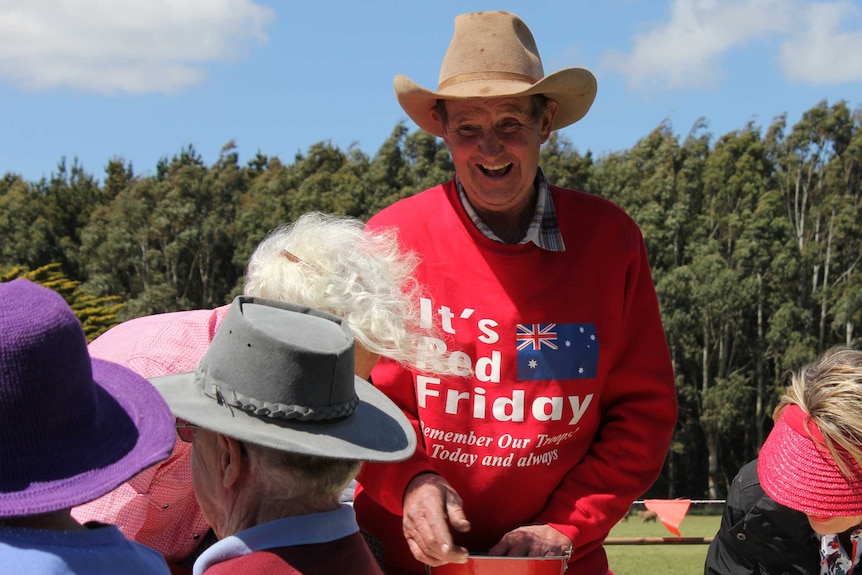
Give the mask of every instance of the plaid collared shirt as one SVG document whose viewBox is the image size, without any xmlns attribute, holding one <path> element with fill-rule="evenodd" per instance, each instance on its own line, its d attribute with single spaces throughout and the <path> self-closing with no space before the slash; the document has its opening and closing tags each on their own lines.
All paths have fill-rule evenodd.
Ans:
<svg viewBox="0 0 862 575">
<path fill-rule="evenodd" d="M 550 251 L 565 251 L 565 247 L 558 223 L 552 197 L 550 193 L 548 182 L 542 170 L 538 168 L 534 185 L 538 193 L 536 208 L 530 225 L 526 234 L 519 244 L 533 243 L 540 248 Z M 473 223 L 482 234 L 497 242 L 504 243 L 487 225 L 480 217 L 470 203 L 462 184 L 456 173 L 455 181 L 461 203 Z"/>
</svg>

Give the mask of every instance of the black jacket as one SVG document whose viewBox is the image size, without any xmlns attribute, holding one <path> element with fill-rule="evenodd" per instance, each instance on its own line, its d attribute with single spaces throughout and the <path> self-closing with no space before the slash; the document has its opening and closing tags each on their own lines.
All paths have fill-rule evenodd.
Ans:
<svg viewBox="0 0 862 575">
<path fill-rule="evenodd" d="M 762 491 L 757 474 L 757 459 L 742 467 L 732 483 L 723 514 L 719 532 L 710 545 L 705 562 L 704 575 L 815 575 L 820 574 L 819 537 L 810 527 L 805 515 L 778 504 Z"/>
</svg>

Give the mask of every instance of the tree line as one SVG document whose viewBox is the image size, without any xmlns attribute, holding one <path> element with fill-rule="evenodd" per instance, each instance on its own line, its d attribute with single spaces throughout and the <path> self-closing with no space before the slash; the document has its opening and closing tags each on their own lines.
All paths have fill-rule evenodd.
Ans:
<svg viewBox="0 0 862 575">
<path fill-rule="evenodd" d="M 806 111 L 798 122 L 788 127 L 786 116 L 777 116 L 765 130 L 752 123 L 714 139 L 703 119 L 681 138 L 664 122 L 629 149 L 594 158 L 555 133 L 541 151 L 541 164 L 552 183 L 607 197 L 628 211 L 643 230 L 676 374 L 680 413 L 674 440 L 661 477 L 647 496 L 722 498 L 737 468 L 755 456 L 771 426 L 771 414 L 791 372 L 834 344 L 860 347 L 855 326 L 862 321 L 862 212 L 862 110 L 823 101 Z M 316 143 L 287 163 L 259 152 L 242 166 L 233 141 L 224 146 L 217 160 L 208 167 L 191 145 L 159 161 L 153 174 L 138 176 L 122 157 L 109 160 L 100 181 L 75 162 L 61 160 L 51 177 L 29 183 L 10 171 L 0 182 L 0 282 L 22 275 L 58 288 L 78 312 L 90 339 L 122 320 L 147 314 L 219 306 L 240 292 L 244 267 L 254 247 L 269 231 L 312 210 L 366 219 L 387 205 L 450 178 L 454 167 L 442 141 L 400 123 L 372 157 L 355 146 L 343 151 L 327 142 Z"/>
</svg>

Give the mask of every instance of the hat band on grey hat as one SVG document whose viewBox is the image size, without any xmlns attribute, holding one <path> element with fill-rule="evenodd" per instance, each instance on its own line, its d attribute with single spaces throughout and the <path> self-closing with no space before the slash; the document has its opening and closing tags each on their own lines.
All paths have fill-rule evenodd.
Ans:
<svg viewBox="0 0 862 575">
<path fill-rule="evenodd" d="M 399 461 L 412 455 L 416 445 L 416 433 L 402 411 L 381 392 L 354 374 L 354 336 L 342 319 L 319 310 L 278 301 L 241 296 L 235 299 L 213 339 L 196 372 L 159 377 L 151 380 L 167 402 L 175 416 L 207 429 L 244 441 L 284 451 L 338 458 L 375 461 Z"/>
<path fill-rule="evenodd" d="M 195 379 L 204 394 L 222 404 L 240 409 L 246 412 L 260 417 L 278 419 L 292 419 L 302 421 L 322 421 L 338 419 L 351 415 L 355 410 L 359 400 L 355 395 L 351 400 L 339 404 L 320 406 L 289 404 L 268 401 L 248 396 L 238 391 L 231 389 L 229 385 L 210 376 L 206 367 L 202 363 L 196 371 Z"/>
<path fill-rule="evenodd" d="M 595 98 L 597 87 L 596 79 L 591 72 L 583 68 L 566 68 L 545 76 L 543 66 L 532 34 L 524 22 L 516 15 L 502 10 L 462 14 L 455 18 L 453 35 L 441 66 L 437 92 L 425 89 L 406 76 L 399 74 L 394 78 L 394 89 L 399 103 L 411 119 L 421 128 L 438 137 L 444 136 L 442 126 L 431 114 L 438 100 L 515 97 L 521 97 L 541 94 L 555 101 L 558 107 L 551 129 L 556 130 L 578 121 L 588 112 Z"/>
</svg>

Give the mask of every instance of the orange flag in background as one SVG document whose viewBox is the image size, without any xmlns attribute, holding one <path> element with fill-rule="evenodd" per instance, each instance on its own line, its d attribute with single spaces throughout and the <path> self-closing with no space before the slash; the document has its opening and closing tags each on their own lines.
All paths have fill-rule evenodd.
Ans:
<svg viewBox="0 0 862 575">
<path fill-rule="evenodd" d="M 686 514 L 691 502 L 691 499 L 660 500 L 656 499 L 654 500 L 644 500 L 644 504 L 647 509 L 655 512 L 660 520 L 665 526 L 670 531 L 678 537 L 681 537 L 679 526 Z"/>
</svg>

